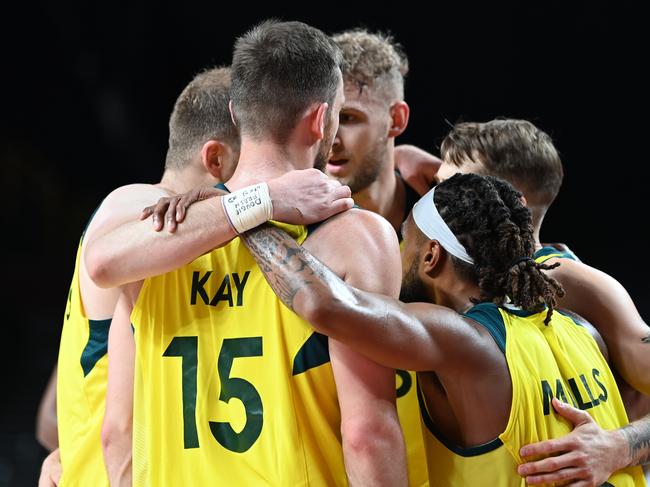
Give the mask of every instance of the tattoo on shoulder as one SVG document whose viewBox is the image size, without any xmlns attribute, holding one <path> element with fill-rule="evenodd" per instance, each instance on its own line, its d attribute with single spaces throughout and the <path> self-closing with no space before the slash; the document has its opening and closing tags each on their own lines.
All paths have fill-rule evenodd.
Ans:
<svg viewBox="0 0 650 487">
<path fill-rule="evenodd" d="M 642 342 L 645 343 L 646 343 L 650 344 L 650 335 L 647 336 L 643 338 L 642 337 Z"/>
</svg>

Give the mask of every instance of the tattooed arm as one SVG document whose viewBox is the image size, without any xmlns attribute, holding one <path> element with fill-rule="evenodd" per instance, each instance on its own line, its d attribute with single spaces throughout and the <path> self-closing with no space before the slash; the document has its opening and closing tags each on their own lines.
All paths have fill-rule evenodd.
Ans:
<svg viewBox="0 0 650 487">
<path fill-rule="evenodd" d="M 609 431 L 601 429 L 588 413 L 575 408 L 554 398 L 552 402 L 555 409 L 559 414 L 573 423 L 575 430 L 563 437 L 545 441 L 523 447 L 520 452 L 522 457 L 538 457 L 542 455 L 548 458 L 520 465 L 518 471 L 530 485 L 549 484 L 557 482 L 580 481 L 580 485 L 591 486 L 600 486 L 616 471 L 626 467 L 650 463 L 650 415 L 619 429 Z"/>
<path fill-rule="evenodd" d="M 628 452 L 626 456 L 629 465 L 644 465 L 650 463 L 650 414 L 645 417 L 626 426 L 620 430 L 626 440 L 628 447 Z"/>
<path fill-rule="evenodd" d="M 321 262 L 300 246 L 283 231 L 268 225 L 246 232 L 242 237 L 274 291 L 285 304 L 311 324 L 316 330 L 357 350 L 378 363 L 389 367 L 411 370 L 435 370 L 467 363 L 467 354 L 455 353 L 459 342 L 473 351 L 475 357 L 480 357 L 485 348 L 472 327 L 466 325 L 462 317 L 450 309 L 427 303 L 403 303 L 396 299 L 379 294 L 362 291 L 348 285 Z"/>
</svg>

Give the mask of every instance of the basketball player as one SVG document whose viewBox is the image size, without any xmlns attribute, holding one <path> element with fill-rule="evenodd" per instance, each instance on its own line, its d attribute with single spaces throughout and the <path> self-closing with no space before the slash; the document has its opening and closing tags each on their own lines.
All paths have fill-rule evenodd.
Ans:
<svg viewBox="0 0 650 487">
<path fill-rule="evenodd" d="M 239 238 L 174 271 L 146 279 L 138 296 L 125 298 L 125 307 L 134 306 L 131 319 L 136 334 L 133 436 L 133 473 L 135 485 L 200 485 L 204 484 L 337 485 L 407 485 L 407 476 L 403 440 L 396 413 L 394 370 L 377 364 L 344 345 L 314 333 L 310 326 L 281 305 Z M 324 33 L 299 22 L 264 22 L 237 40 L 233 58 L 232 114 L 242 134 L 241 161 L 226 188 L 239 198 L 243 187 L 260 183 L 291 169 L 325 164 L 336 131 L 343 92 L 339 49 Z M 384 218 L 355 208 L 314 228 L 292 227 L 293 236 L 331 266 L 348 282 L 370 290 L 396 296 L 399 288 L 399 246 L 394 232 Z M 208 241 L 209 248 L 189 241 L 193 231 L 192 216 L 215 206 L 209 199 L 192 206 L 182 226 L 174 233 L 153 233 L 149 228 L 136 239 L 146 263 L 132 256 L 112 267 L 105 282 L 126 282 L 172 265 L 176 267 L 190 261 L 188 248 L 194 245 L 195 257 L 222 242 Z M 206 217 L 200 229 L 217 228 L 222 222 Z M 128 336 L 128 311 L 122 329 Z M 232 221 L 239 234 L 246 228 Z M 139 229 L 144 222 L 135 222 L 132 227 Z"/>
<path fill-rule="evenodd" d="M 114 227 L 137 216 L 143 205 L 150 203 L 172 190 L 185 191 L 197 185 L 211 184 L 232 175 L 239 153 L 239 140 L 236 128 L 232 125 L 227 107 L 230 75 L 227 67 L 208 71 L 198 76 L 186 88 L 178 99 L 170 120 L 170 142 L 165 172 L 160 183 L 156 185 L 129 185 L 117 189 L 107 196 L 93 216 L 80 241 L 75 269 L 66 309 L 58 363 L 57 406 L 61 464 L 63 472 L 60 484 L 66 486 L 109 485 L 103 458 L 100 434 L 104 410 L 107 374 L 107 361 L 106 357 L 108 330 L 120 291 L 116 288 L 102 289 L 95 285 L 86 266 L 86 250 L 88 244 Z M 304 198 L 303 194 L 292 193 L 296 177 L 289 179 L 289 191 L 281 184 L 270 183 L 271 191 L 288 198 L 292 205 Z M 318 178 L 308 177 L 312 184 L 318 184 Z"/>
<path fill-rule="evenodd" d="M 601 427 L 612 429 L 628 423 L 616 382 L 587 323 L 554 310 L 557 298 L 564 293 L 559 283 L 541 271 L 548 267 L 533 260 L 535 246 L 530 211 L 522 204 L 521 194 L 501 179 L 470 174 L 452 176 L 425 195 L 416 205 L 404 225 L 403 278 L 401 297 L 407 304 L 380 294 L 364 292 L 348 285 L 279 228 L 264 227 L 245 234 L 244 239 L 272 287 L 287 306 L 306 318 L 318 331 L 347 344 L 385 365 L 417 371 L 431 485 L 476 485 L 524 486 L 526 482 L 517 472 L 517 465 L 523 462 L 518 450 L 527 443 L 560 436 L 570 431 L 567 422 L 551 413 L 551 400 L 557 395 L 586 409 Z M 646 485 L 640 467 L 628 467 L 610 476 L 611 485 Z"/>
<path fill-rule="evenodd" d="M 498 119 L 485 123 L 458 123 L 443 141 L 441 148 L 443 163 L 438 171 L 438 179 L 442 180 L 457 172 L 465 173 L 470 172 L 500 177 L 510 182 L 524 194 L 527 206 L 532 210 L 537 262 L 552 264 L 560 262 L 560 266 L 548 271 L 566 289 L 566 294 L 560 301 L 560 305 L 583 316 L 596 326 L 608 346 L 611 366 L 637 391 L 650 396 L 650 349 L 647 338 L 650 330 L 639 314 L 627 291 L 612 277 L 577 260 L 572 253 L 541 244 L 539 235 L 544 216 L 559 191 L 563 176 L 562 163 L 549 135 L 525 120 Z M 611 455 L 614 443 L 600 453 L 595 449 L 606 442 L 586 441 L 581 447 L 601 470 L 613 465 L 615 468 L 626 455 Z M 625 392 L 626 405 L 630 419 L 636 419 L 650 413 L 650 402 L 647 397 L 633 391 L 622 382 L 620 391 Z M 528 482 L 532 484 L 563 480 L 567 474 L 566 469 L 556 477 L 527 477 Z M 524 466 L 521 473 L 544 473 L 537 468 L 549 468 L 549 461 L 535 467 Z M 649 429 L 641 423 L 627 428 L 637 428 L 650 437 Z M 591 470 L 587 473 L 581 471 L 580 477 L 591 476 Z M 606 478 L 612 470 L 607 470 L 599 478 Z M 565 457 L 565 461 L 576 460 L 574 456 Z M 572 417 L 581 417 L 579 412 L 574 412 Z M 565 442 L 570 442 L 573 437 L 569 436 Z M 606 462 L 604 457 L 617 463 Z M 533 448 L 531 457 L 538 451 Z"/>
</svg>

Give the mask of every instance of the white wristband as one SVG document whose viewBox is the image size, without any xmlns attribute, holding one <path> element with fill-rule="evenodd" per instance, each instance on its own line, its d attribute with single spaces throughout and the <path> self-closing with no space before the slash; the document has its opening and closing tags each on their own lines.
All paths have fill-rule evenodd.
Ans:
<svg viewBox="0 0 650 487">
<path fill-rule="evenodd" d="M 238 234 L 240 234 L 265 222 L 271 219 L 273 215 L 273 209 L 272 202 L 270 197 L 267 183 L 261 183 L 249 186 L 233 192 L 221 198 L 224 210 L 231 224 Z"/>
</svg>

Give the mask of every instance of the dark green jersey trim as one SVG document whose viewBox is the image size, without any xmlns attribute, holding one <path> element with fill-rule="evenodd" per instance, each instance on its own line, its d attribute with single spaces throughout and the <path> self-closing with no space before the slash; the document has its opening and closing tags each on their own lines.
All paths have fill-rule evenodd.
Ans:
<svg viewBox="0 0 650 487">
<path fill-rule="evenodd" d="M 487 453 L 496 449 L 503 445 L 502 441 L 498 438 L 481 445 L 470 447 L 460 447 L 453 444 L 436 428 L 432 419 L 429 415 L 426 406 L 421 390 L 418 383 L 417 390 L 418 400 L 423 420 L 427 428 L 431 433 L 435 437 L 449 450 L 458 455 L 464 457 L 471 457 L 481 455 Z"/>
<path fill-rule="evenodd" d="M 396 168 L 395 173 L 399 179 L 403 182 L 405 189 L 405 206 L 404 213 L 402 221 L 406 220 L 414 205 L 418 202 L 421 197 L 403 178 L 400 172 Z M 402 242 L 401 225 L 397 232 L 398 239 L 400 243 Z"/>
<path fill-rule="evenodd" d="M 80 361 L 85 377 L 89 374 L 96 364 L 103 356 L 107 354 L 108 339 L 108 335 L 111 322 L 111 318 L 104 320 L 89 320 L 89 336 L 88 341 L 82 353 Z"/>
<path fill-rule="evenodd" d="M 580 261 L 577 257 L 573 252 L 569 251 L 562 251 L 550 246 L 546 246 L 541 249 L 537 250 L 534 255 L 534 259 L 539 263 L 543 263 L 552 258 L 564 258 L 576 261 Z"/>
<path fill-rule="evenodd" d="M 328 337 L 319 333 L 314 332 L 307 340 L 299 350 L 294 358 L 292 375 L 297 375 L 324 364 L 330 361 Z"/>
<path fill-rule="evenodd" d="M 521 309 L 516 309 L 505 307 L 501 307 L 504 311 L 510 314 L 512 314 L 519 317 L 529 317 L 541 312 L 546 311 L 547 307 L 545 305 L 544 308 L 539 311 L 534 312 Z"/>
<path fill-rule="evenodd" d="M 224 183 L 221 182 L 216 184 L 213 187 L 217 189 L 223 190 L 229 192 L 231 191 L 226 187 Z"/>
<path fill-rule="evenodd" d="M 462 315 L 477 322 L 487 329 L 501 350 L 505 355 L 506 337 L 505 325 L 498 306 L 493 303 L 484 302 L 476 305 Z"/>
</svg>

